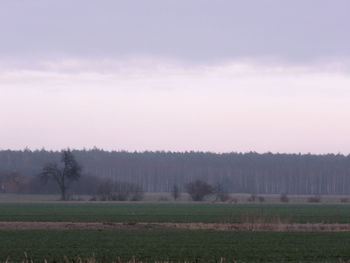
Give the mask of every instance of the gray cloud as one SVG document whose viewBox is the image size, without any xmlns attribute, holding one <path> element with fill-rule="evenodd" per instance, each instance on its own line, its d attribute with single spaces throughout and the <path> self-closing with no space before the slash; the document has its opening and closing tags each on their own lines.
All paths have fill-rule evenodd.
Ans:
<svg viewBox="0 0 350 263">
<path fill-rule="evenodd" d="M 258 0 L 149 0 L 145 1 L 133 0 L 124 1 L 120 0 L 34 0 L 30 1 L 18 0 L 2 0 L 0 4 L 0 30 L 1 34 L 0 57 L 4 58 L 23 57 L 69 57 L 73 56 L 86 57 L 120 57 L 134 55 L 146 55 L 172 57 L 194 61 L 223 60 L 238 57 L 263 57 L 267 56 L 278 57 L 293 61 L 317 59 L 321 57 L 343 57 L 350 56 L 350 36 L 348 32 L 350 21 L 348 14 L 350 2 L 346 0 L 266 0 L 262 1 Z"/>
</svg>

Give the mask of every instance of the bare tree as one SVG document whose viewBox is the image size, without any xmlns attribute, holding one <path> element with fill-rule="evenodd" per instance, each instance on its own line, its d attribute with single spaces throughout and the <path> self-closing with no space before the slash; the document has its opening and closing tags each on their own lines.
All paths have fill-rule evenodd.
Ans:
<svg viewBox="0 0 350 263">
<path fill-rule="evenodd" d="M 70 149 L 62 151 L 62 158 L 61 160 L 62 164 L 52 163 L 47 164 L 43 169 L 40 175 L 41 180 L 45 183 L 50 179 L 57 183 L 61 193 L 61 200 L 67 200 L 67 193 L 71 182 L 76 181 L 80 178 L 82 168 L 75 159 Z"/>
<path fill-rule="evenodd" d="M 213 187 L 206 182 L 201 180 L 196 180 L 196 181 L 188 183 L 186 186 L 186 189 L 187 191 L 190 195 L 193 201 L 201 201 L 205 198 L 204 197 L 213 193 Z"/>
</svg>

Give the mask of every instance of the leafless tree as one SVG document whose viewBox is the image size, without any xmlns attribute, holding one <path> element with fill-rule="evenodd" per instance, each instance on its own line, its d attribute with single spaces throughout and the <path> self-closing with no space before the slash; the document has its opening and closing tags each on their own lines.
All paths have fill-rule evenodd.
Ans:
<svg viewBox="0 0 350 263">
<path fill-rule="evenodd" d="M 61 200 L 67 200 L 67 193 L 70 185 L 73 181 L 77 181 L 80 178 L 82 169 L 81 167 L 75 159 L 70 149 L 62 151 L 62 158 L 61 160 L 62 164 L 54 163 L 50 163 L 45 166 L 39 176 L 40 176 L 42 182 L 46 183 L 50 179 L 57 183 L 61 193 Z"/>
</svg>

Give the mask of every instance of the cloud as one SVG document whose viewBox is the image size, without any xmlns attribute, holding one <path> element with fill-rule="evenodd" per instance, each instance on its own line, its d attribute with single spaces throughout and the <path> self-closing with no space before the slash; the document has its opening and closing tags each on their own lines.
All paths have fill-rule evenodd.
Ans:
<svg viewBox="0 0 350 263">
<path fill-rule="evenodd" d="M 236 92 L 243 94 L 252 92 L 260 94 L 273 95 L 319 95 L 342 96 L 350 91 L 350 63 L 343 61 L 327 60 L 311 64 L 288 64 L 278 61 L 260 60 L 236 60 L 214 64 L 188 64 L 181 61 L 157 58 L 144 58 L 120 60 L 103 59 L 99 60 L 85 59 L 71 59 L 34 61 L 25 63 L 21 61 L 17 63 L 13 61 L 9 63 L 4 62 L 0 63 L 0 79 L 2 89 L 9 88 L 30 88 L 34 90 L 94 90 L 122 91 L 155 90 L 188 90 L 201 91 L 205 90 L 231 92 Z"/>
<path fill-rule="evenodd" d="M 190 64 L 175 60 L 143 57 L 124 60 L 100 60 L 74 59 L 30 62 L 26 63 L 13 61 L 9 64 L 3 61 L 0 67 L 0 115 L 4 129 L 0 131 L 3 148 L 43 147 L 57 149 L 69 146 L 77 148 L 98 146 L 108 149 L 147 150 L 208 150 L 221 152 L 234 151 L 317 152 L 349 152 L 350 142 L 349 136 L 350 127 L 347 121 L 350 116 L 350 76 L 346 62 L 336 62 L 327 60 L 312 64 L 299 65 L 282 63 L 278 61 L 241 60 L 224 62 L 211 65 Z"/>
</svg>

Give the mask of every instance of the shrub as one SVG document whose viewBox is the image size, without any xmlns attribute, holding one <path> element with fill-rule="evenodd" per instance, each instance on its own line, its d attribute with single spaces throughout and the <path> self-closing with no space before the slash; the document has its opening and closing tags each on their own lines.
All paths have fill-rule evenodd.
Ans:
<svg viewBox="0 0 350 263">
<path fill-rule="evenodd" d="M 129 191 L 131 197 L 130 198 L 131 201 L 140 201 L 142 200 L 144 196 L 144 192 L 142 187 L 139 185 L 135 184 L 131 184 L 129 189 L 130 193 Z"/>
<path fill-rule="evenodd" d="M 104 179 L 106 180 L 101 180 L 101 181 L 98 186 L 97 193 L 98 196 L 101 201 L 103 201 L 112 200 L 113 190 L 113 184 L 112 180 L 108 179 Z"/>
<path fill-rule="evenodd" d="M 249 202 L 255 202 L 257 198 L 257 195 L 255 194 L 251 194 L 251 195 L 248 199 Z"/>
<path fill-rule="evenodd" d="M 348 203 L 349 202 L 349 198 L 341 198 L 340 201 L 342 203 Z"/>
<path fill-rule="evenodd" d="M 176 200 L 181 197 L 179 196 L 181 195 L 179 187 L 175 184 L 172 189 L 171 194 L 175 201 Z"/>
<path fill-rule="evenodd" d="M 285 194 L 281 194 L 280 197 L 280 201 L 286 203 L 290 202 L 289 201 L 289 199 L 287 195 L 288 194 L 283 193 Z"/>
<path fill-rule="evenodd" d="M 259 196 L 258 198 L 259 202 L 264 202 L 265 200 L 265 198 L 263 196 Z"/>
<path fill-rule="evenodd" d="M 97 201 L 97 197 L 95 196 L 94 196 L 90 198 L 89 201 Z"/>
<path fill-rule="evenodd" d="M 238 203 L 238 199 L 236 198 L 231 198 L 230 201 L 230 203 L 234 203 L 237 204 Z"/>
<path fill-rule="evenodd" d="M 321 202 L 321 196 L 320 195 L 317 195 L 310 197 L 306 200 L 308 200 L 308 202 L 313 203 L 317 203 Z"/>
<path fill-rule="evenodd" d="M 225 191 L 223 186 L 222 185 L 222 184 L 217 183 L 219 184 L 216 184 L 213 188 L 214 194 L 215 192 L 216 200 L 214 201 L 219 201 L 224 202 L 228 201 L 230 198 L 229 194 Z"/>
<path fill-rule="evenodd" d="M 218 195 L 218 197 L 221 202 L 225 202 L 229 200 L 230 199 L 230 195 L 226 193 L 220 193 L 222 194 Z"/>
<path fill-rule="evenodd" d="M 142 187 L 136 184 L 125 182 L 118 182 L 120 181 L 113 182 L 112 180 L 108 179 L 100 183 L 98 187 L 97 195 L 98 195 L 100 200 L 103 201 L 128 201 L 126 200 L 134 201 L 138 201 L 142 200 L 144 193 Z"/>
<path fill-rule="evenodd" d="M 206 182 L 201 180 L 196 180 L 196 181 L 188 183 L 185 188 L 186 188 L 186 190 L 191 197 L 193 201 L 202 201 L 204 198 L 205 197 L 213 193 L 213 187 Z"/>
<path fill-rule="evenodd" d="M 158 199 L 158 201 L 164 202 L 169 201 L 169 198 L 165 196 L 160 196 Z"/>
</svg>

